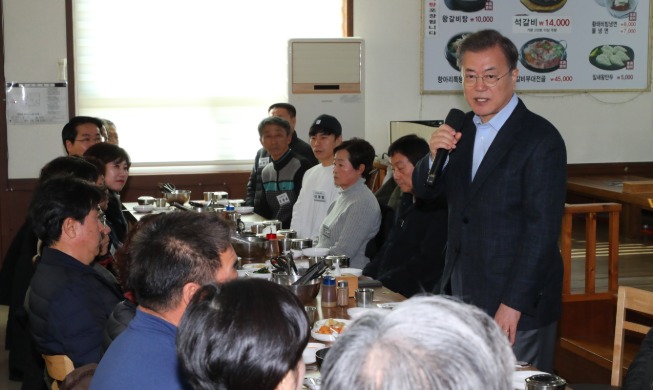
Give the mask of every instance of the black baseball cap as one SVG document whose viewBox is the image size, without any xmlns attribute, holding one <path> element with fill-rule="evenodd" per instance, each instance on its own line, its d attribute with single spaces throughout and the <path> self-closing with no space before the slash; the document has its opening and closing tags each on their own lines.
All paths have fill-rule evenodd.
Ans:
<svg viewBox="0 0 653 390">
<path fill-rule="evenodd" d="M 340 122 L 334 117 L 330 115 L 326 114 L 322 114 L 315 119 L 312 124 L 309 131 L 309 136 L 313 136 L 320 132 L 329 135 L 333 134 L 337 137 L 341 136 L 342 132 L 342 128 Z"/>
</svg>

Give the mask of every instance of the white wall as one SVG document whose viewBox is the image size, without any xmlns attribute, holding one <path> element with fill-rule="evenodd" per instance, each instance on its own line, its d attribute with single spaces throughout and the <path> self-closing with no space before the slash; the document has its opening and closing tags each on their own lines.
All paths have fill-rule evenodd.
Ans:
<svg viewBox="0 0 653 390">
<path fill-rule="evenodd" d="M 389 122 L 393 120 L 443 119 L 451 107 L 468 108 L 462 95 L 420 95 L 420 0 L 355 0 L 354 13 L 355 35 L 365 39 L 366 53 L 366 112 L 365 116 L 366 138 L 372 142 L 379 154 L 387 149 L 389 142 Z M 558 94 L 519 94 L 528 107 L 552 121 L 560 130 L 567 144 L 569 163 L 652 161 L 653 139 L 653 94 L 647 93 L 580 93 Z M 7 81 L 30 82 L 58 81 L 58 59 L 66 57 L 64 0 L 4 0 L 5 76 Z M 40 167 L 53 158 L 64 153 L 60 138 L 62 124 L 31 126 L 9 126 L 8 131 L 9 178 L 24 178 L 37 177 Z"/>
<path fill-rule="evenodd" d="M 389 120 L 444 119 L 451 107 L 469 110 L 462 95 L 420 95 L 420 26 L 420 0 L 355 0 L 354 15 L 354 34 L 365 39 L 366 49 L 366 135 L 378 152 L 387 149 L 389 136 Z M 653 161 L 653 96 L 652 92 L 640 93 L 579 93 L 561 94 L 518 94 L 524 101 L 528 108 L 550 120 L 559 130 L 566 141 L 569 163 Z"/>
<path fill-rule="evenodd" d="M 4 14 L 5 77 L 7 82 L 59 82 L 59 59 L 66 58 L 65 9 L 64 0 L 3 0 Z M 8 154 L 9 178 L 37 178 L 40 168 L 55 157 L 65 153 L 61 141 L 61 129 L 65 123 L 42 125 L 8 125 Z"/>
</svg>

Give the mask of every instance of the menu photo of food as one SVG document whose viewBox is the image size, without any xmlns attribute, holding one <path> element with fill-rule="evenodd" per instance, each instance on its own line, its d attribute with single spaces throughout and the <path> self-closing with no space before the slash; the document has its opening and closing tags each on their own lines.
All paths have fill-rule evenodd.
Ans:
<svg viewBox="0 0 653 390">
<path fill-rule="evenodd" d="M 543 37 L 530 40 L 523 45 L 520 50 L 520 61 L 525 68 L 531 71 L 539 73 L 545 73 L 552 72 L 560 68 L 561 61 L 566 60 L 567 50 L 566 41 L 558 41 L 550 38 Z"/>
<path fill-rule="evenodd" d="M 609 14 L 617 18 L 624 18 L 628 16 L 632 12 L 634 12 L 637 7 L 639 0 L 602 0 Z"/>
<path fill-rule="evenodd" d="M 567 0 L 521 0 L 521 3 L 529 10 L 533 12 L 554 12 L 560 9 L 566 4 Z"/>
<path fill-rule="evenodd" d="M 467 35 L 471 34 L 471 32 L 464 32 L 455 35 L 449 39 L 445 47 L 445 57 L 451 67 L 458 71 L 460 70 L 457 64 L 457 60 L 458 56 L 457 51 L 460 44 Z"/>
<path fill-rule="evenodd" d="M 623 69 L 630 63 L 632 68 L 632 62 L 634 59 L 634 52 L 630 47 L 622 45 L 604 45 L 593 48 L 589 55 L 589 62 L 594 66 L 600 69 L 611 71 Z"/>
<path fill-rule="evenodd" d="M 455 11 L 472 12 L 476 12 L 484 9 L 486 5 L 486 0 L 445 0 L 445 5 L 451 10 Z"/>
</svg>

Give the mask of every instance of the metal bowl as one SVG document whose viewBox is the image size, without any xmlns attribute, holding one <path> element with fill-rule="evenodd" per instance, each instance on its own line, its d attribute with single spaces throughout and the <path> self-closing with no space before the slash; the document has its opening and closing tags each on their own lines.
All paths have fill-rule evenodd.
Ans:
<svg viewBox="0 0 653 390">
<path fill-rule="evenodd" d="M 166 199 L 167 202 L 171 204 L 171 203 L 175 202 L 183 205 L 189 201 L 190 199 L 191 191 L 189 190 L 175 190 L 169 193 L 164 192 L 163 194 Z"/>
<path fill-rule="evenodd" d="M 313 303 L 320 290 L 321 282 L 321 278 L 315 279 L 304 285 L 293 285 L 291 284 L 301 277 L 298 275 L 292 275 L 278 274 L 272 276 L 272 281 L 289 288 L 299 299 L 304 305 Z"/>
<path fill-rule="evenodd" d="M 303 250 L 303 249 L 312 247 L 312 240 L 309 238 L 294 238 L 292 239 L 291 240 L 291 249 L 299 250 Z"/>
<path fill-rule="evenodd" d="M 138 205 L 150 205 L 154 204 L 155 198 L 154 198 L 150 196 L 142 196 L 137 198 Z"/>
<path fill-rule="evenodd" d="M 231 241 L 235 251 L 237 255 L 244 259 L 251 260 L 257 260 L 259 261 L 265 259 L 265 238 L 254 236 L 244 236 L 240 237 L 232 237 Z"/>
</svg>

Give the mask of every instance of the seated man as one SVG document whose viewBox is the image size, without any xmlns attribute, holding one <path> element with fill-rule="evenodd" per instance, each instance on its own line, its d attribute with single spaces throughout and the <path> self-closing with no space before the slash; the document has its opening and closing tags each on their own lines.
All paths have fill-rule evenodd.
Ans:
<svg viewBox="0 0 653 390">
<path fill-rule="evenodd" d="M 344 331 L 327 355 L 321 369 L 322 379 L 322 390 L 349 389 L 387 389 L 400 390 L 423 389 L 446 390 L 475 389 L 500 390 L 511 389 L 515 360 L 508 339 L 493 319 L 476 307 L 444 296 L 416 296 L 403 302 L 390 312 L 369 311 L 360 317 Z"/>
<path fill-rule="evenodd" d="M 310 145 L 298 137 L 295 130 L 296 120 L 296 108 L 292 105 L 288 103 L 274 103 L 268 109 L 269 116 L 275 116 L 285 119 L 290 124 L 291 130 L 291 140 L 289 146 L 295 153 L 310 162 L 311 166 L 317 165 L 318 161 L 314 155 Z M 260 148 L 256 155 L 247 186 L 247 192 L 245 205 L 257 207 L 255 201 L 256 195 L 260 196 L 262 190 L 260 178 L 263 168 L 271 162 L 269 154 L 264 148 Z"/>
<path fill-rule="evenodd" d="M 315 155 L 321 163 L 307 170 L 304 176 L 302 184 L 302 190 L 293 208 L 292 215 L 291 228 L 297 232 L 298 237 L 311 238 L 316 242 L 319 236 L 319 229 L 331 205 L 339 195 L 339 189 L 335 186 L 333 178 L 334 148 L 342 142 L 342 130 L 341 125 L 335 117 L 326 114 L 322 114 L 316 118 L 309 132 L 311 146 Z"/>
<path fill-rule="evenodd" d="M 412 174 L 415 165 L 429 150 L 428 142 L 413 134 L 401 137 L 391 144 L 388 150 L 393 169 L 393 178 L 403 193 L 396 211 L 396 219 L 385 242 L 373 259 L 365 268 L 363 273 L 382 282 L 384 286 L 407 297 L 420 292 L 433 292 L 441 277 L 444 265 L 444 255 L 447 237 L 447 205 L 443 196 L 430 200 L 416 198 L 413 193 Z"/>
<path fill-rule="evenodd" d="M 99 205 L 105 193 L 94 184 L 75 178 L 65 176 L 52 178 L 39 186 L 30 205 L 29 215 L 32 226 L 44 249 L 31 281 L 28 299 L 30 331 L 38 351 L 48 355 L 67 355 L 75 366 L 100 362 L 104 325 L 113 308 L 121 299 L 121 294 L 115 285 L 95 271 L 90 265 L 98 254 L 103 243 L 103 239 L 109 232 Z"/>
<path fill-rule="evenodd" d="M 63 145 L 68 155 L 72 155 L 83 156 L 85 151 L 91 146 L 97 143 L 103 142 L 105 140 L 102 135 L 103 123 L 100 119 L 92 117 L 82 116 L 72 117 L 63 128 L 61 133 Z"/>
<path fill-rule="evenodd" d="M 263 168 L 260 179 L 263 192 L 256 194 L 254 211 L 265 218 L 280 220 L 284 229 L 289 229 L 291 220 L 293 207 L 299 195 L 304 174 L 312 165 L 288 147 L 292 137 L 290 124 L 285 120 L 279 117 L 267 117 L 260 122 L 258 129 L 261 143 L 270 156 L 271 162 Z"/>
<path fill-rule="evenodd" d="M 197 290 L 204 284 L 211 282 L 223 283 L 237 277 L 235 268 L 237 257 L 230 241 L 230 230 L 227 222 L 215 214 L 186 213 L 180 212 L 162 214 L 143 225 L 130 237 L 129 250 L 130 261 L 127 284 L 134 292 L 138 305 L 135 316 L 126 329 L 112 342 L 94 374 L 90 389 L 181 389 L 187 386 L 180 374 L 175 345 L 177 327 L 189 301 Z"/>
</svg>

